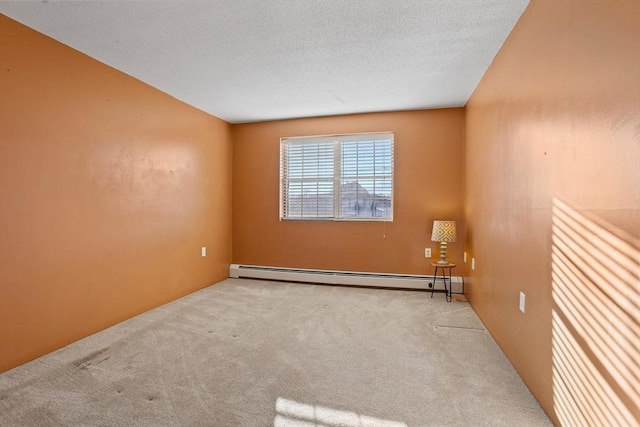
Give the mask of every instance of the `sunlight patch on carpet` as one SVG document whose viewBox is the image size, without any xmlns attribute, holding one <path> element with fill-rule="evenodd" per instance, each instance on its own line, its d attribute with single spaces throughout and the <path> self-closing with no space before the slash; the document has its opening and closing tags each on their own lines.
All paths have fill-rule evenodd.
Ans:
<svg viewBox="0 0 640 427">
<path fill-rule="evenodd" d="M 276 416 L 274 420 L 274 427 L 309 427 L 313 426 L 342 427 L 408 427 L 406 423 L 402 422 L 387 420 L 360 414 L 350 411 L 346 411 L 329 408 L 317 405 L 313 405 L 297 402 L 292 400 L 279 397 L 276 402 Z"/>
</svg>

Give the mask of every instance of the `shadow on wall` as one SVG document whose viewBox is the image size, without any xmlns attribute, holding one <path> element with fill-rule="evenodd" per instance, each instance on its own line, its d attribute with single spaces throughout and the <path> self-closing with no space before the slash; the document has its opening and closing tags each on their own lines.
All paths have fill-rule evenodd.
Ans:
<svg viewBox="0 0 640 427">
<path fill-rule="evenodd" d="M 349 411 L 345 411 L 314 405 L 310 405 L 279 397 L 276 402 L 276 416 L 274 420 L 274 427 L 324 426 L 329 427 L 354 427 L 367 426 L 390 427 L 407 427 L 406 423 L 402 422 L 386 420 L 359 414 Z"/>
<path fill-rule="evenodd" d="M 640 328 L 639 324 L 640 290 L 640 241 L 597 218 L 589 218 L 566 205 L 558 199 L 554 199 L 552 217 L 552 295 L 553 299 L 552 330 L 553 395 L 555 412 L 563 425 L 640 425 Z"/>
</svg>

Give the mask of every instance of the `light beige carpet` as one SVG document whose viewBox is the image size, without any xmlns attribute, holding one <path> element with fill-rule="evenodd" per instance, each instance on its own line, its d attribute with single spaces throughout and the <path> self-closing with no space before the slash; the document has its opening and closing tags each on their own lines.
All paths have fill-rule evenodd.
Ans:
<svg viewBox="0 0 640 427">
<path fill-rule="evenodd" d="M 549 426 L 549 420 L 466 301 L 445 302 L 444 294 L 431 295 L 427 292 L 337 287 L 249 280 L 229 279 L 115 326 L 34 361 L 0 375 L 0 426 L 350 426 Z"/>
</svg>

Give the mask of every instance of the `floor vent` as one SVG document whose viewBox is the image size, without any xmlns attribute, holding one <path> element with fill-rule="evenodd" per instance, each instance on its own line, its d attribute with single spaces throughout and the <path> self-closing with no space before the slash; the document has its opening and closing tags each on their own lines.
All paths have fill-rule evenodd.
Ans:
<svg viewBox="0 0 640 427">
<path fill-rule="evenodd" d="M 433 277 L 429 275 L 414 275 L 381 273 L 304 269 L 247 265 L 231 264 L 229 274 L 230 278 L 253 278 L 296 282 L 378 287 L 393 288 L 430 289 L 429 283 L 433 283 Z M 462 293 L 462 279 L 458 276 L 452 276 L 452 293 Z M 443 280 L 437 279 L 435 290 L 444 290 Z"/>
</svg>

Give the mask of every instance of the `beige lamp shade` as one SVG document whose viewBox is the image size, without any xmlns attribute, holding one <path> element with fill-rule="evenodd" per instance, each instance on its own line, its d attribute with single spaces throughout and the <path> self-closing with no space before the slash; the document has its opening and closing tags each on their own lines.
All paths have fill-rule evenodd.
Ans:
<svg viewBox="0 0 640 427">
<path fill-rule="evenodd" d="M 435 220 L 433 224 L 432 235 L 431 240 L 437 242 L 456 242 L 457 235 L 456 230 L 456 222 L 448 220 Z"/>
</svg>

